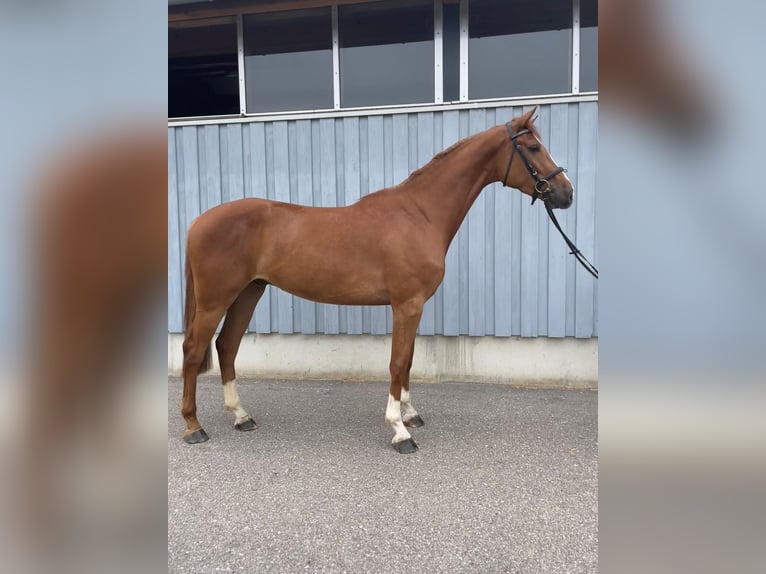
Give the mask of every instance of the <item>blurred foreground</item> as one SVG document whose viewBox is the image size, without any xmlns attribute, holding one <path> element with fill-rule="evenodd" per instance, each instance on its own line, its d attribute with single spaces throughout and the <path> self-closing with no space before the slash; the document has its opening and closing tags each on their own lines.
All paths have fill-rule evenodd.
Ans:
<svg viewBox="0 0 766 574">
<path fill-rule="evenodd" d="M 753 71 L 764 48 L 761 27 L 766 11 L 764 3 L 740 0 L 725 3 L 681 0 L 638 2 L 614 0 L 600 2 L 600 93 L 598 243 L 603 274 L 599 284 L 600 564 L 601 572 L 672 573 L 762 572 L 766 482 L 766 379 L 763 366 L 766 317 L 766 199 L 759 171 L 763 164 L 762 133 L 766 123 L 761 97 L 766 79 Z"/>
<path fill-rule="evenodd" d="M 12 2 L 0 0 L 0 127 L 0 234 L 0 350 L 0 413 L 0 548 L 4 572 L 150 572 L 163 570 L 165 551 L 165 335 L 164 270 L 166 266 L 166 4 L 149 0 L 113 1 Z"/>
</svg>

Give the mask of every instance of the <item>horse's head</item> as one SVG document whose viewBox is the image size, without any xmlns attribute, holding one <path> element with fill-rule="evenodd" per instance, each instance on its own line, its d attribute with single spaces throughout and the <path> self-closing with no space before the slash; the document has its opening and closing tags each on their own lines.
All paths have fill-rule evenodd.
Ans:
<svg viewBox="0 0 766 574">
<path fill-rule="evenodd" d="M 543 144 L 534 122 L 536 107 L 523 115 L 513 119 L 506 125 L 508 142 L 503 148 L 502 159 L 505 177 L 501 180 L 505 186 L 515 187 L 535 200 L 540 199 L 553 208 L 565 209 L 571 206 L 574 195 L 572 183 L 565 174 L 565 170 L 557 165 Z"/>
</svg>

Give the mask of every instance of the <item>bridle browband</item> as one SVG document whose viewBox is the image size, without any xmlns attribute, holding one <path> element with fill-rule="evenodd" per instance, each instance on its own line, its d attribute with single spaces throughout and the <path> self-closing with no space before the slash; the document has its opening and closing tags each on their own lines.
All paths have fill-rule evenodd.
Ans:
<svg viewBox="0 0 766 574">
<path fill-rule="evenodd" d="M 509 121 L 506 126 L 513 147 L 502 182 L 507 188 L 507 181 L 515 154 L 518 152 L 528 171 L 535 181 L 534 191 L 532 195 L 532 205 L 538 198 L 542 199 L 550 219 L 563 238 L 570 249 L 570 254 L 574 255 L 580 264 L 594 277 L 598 280 L 598 271 L 581 253 L 563 231 L 548 201 L 551 190 L 550 179 L 567 170 L 559 166 L 545 176 L 541 178 L 524 153 L 517 140 L 520 136 L 532 132 L 528 129 L 524 129 L 515 134 Z"/>
</svg>

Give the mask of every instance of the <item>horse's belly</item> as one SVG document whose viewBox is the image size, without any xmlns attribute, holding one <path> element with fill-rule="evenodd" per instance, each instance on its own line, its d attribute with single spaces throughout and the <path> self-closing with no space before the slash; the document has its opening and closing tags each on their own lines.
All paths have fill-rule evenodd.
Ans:
<svg viewBox="0 0 766 574">
<path fill-rule="evenodd" d="M 257 277 L 285 291 L 302 298 L 323 303 L 351 305 L 370 305 L 389 304 L 390 300 L 384 281 L 377 268 L 363 268 L 358 265 L 321 265 L 314 261 L 310 262 L 293 261 L 293 265 L 282 265 L 270 270 L 266 270 Z"/>
<path fill-rule="evenodd" d="M 387 291 L 381 287 L 365 285 L 354 285 L 344 281 L 321 280 L 316 276 L 310 276 L 297 280 L 278 277 L 269 283 L 280 288 L 285 291 L 302 298 L 322 303 L 349 305 L 372 305 L 389 304 L 390 300 Z"/>
</svg>

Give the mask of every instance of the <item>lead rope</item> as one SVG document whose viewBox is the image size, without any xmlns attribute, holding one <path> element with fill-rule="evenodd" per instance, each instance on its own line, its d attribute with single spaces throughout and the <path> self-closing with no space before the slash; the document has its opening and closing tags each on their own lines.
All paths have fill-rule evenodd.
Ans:
<svg viewBox="0 0 766 574">
<path fill-rule="evenodd" d="M 507 187 L 507 180 L 516 151 L 518 151 L 528 171 L 536 181 L 535 188 L 535 192 L 532 198 L 532 205 L 538 197 L 542 197 L 550 188 L 548 180 L 558 174 L 565 171 L 563 167 L 558 167 L 553 171 L 541 180 L 536 171 L 517 144 L 516 138 L 530 131 L 526 129 L 514 134 L 509 121 L 506 125 L 513 148 L 502 183 Z M 594 278 L 598 279 L 598 271 L 593 264 L 589 262 L 576 246 L 563 231 L 553 211 L 545 197 L 542 198 L 549 217 L 563 238 L 570 250 L 570 254 L 574 255 L 577 260 Z M 548 189 L 544 192 L 537 187 L 542 182 L 548 183 Z"/>
<path fill-rule="evenodd" d="M 578 261 L 594 278 L 598 279 L 598 270 L 584 256 L 575 245 L 567 236 L 563 231 L 553 211 L 548 202 L 544 202 L 545 207 L 550 219 L 563 238 L 570 249 L 570 254 L 574 255 Z"/>
</svg>

